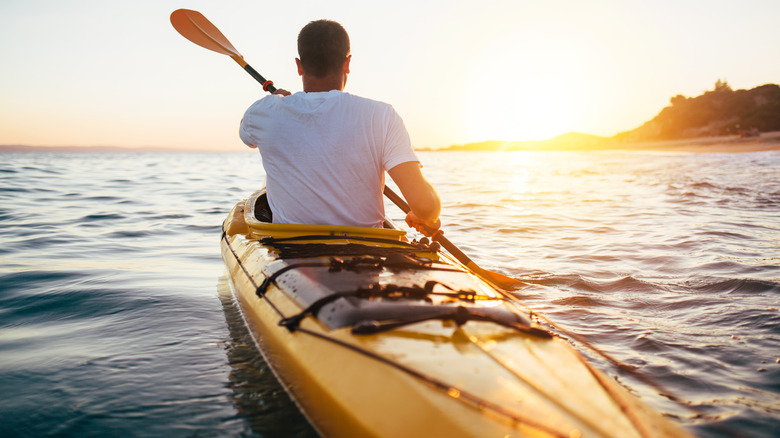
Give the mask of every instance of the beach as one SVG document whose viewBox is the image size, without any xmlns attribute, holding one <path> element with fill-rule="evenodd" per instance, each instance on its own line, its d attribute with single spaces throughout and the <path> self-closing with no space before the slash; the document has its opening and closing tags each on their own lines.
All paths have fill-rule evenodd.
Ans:
<svg viewBox="0 0 780 438">
<path fill-rule="evenodd" d="M 736 135 L 661 141 L 626 144 L 625 150 L 644 150 L 668 152 L 693 153 L 737 153 L 756 152 L 780 150 L 780 131 L 761 133 L 759 137 L 740 137 Z"/>
</svg>

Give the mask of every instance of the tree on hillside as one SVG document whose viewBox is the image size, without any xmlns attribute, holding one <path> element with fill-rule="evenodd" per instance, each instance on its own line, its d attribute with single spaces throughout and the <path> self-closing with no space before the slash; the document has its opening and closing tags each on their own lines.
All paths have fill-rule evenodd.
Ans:
<svg viewBox="0 0 780 438">
<path fill-rule="evenodd" d="M 724 80 L 718 79 L 715 84 L 715 86 L 713 91 L 717 93 L 718 92 L 730 92 L 734 91 L 732 89 L 725 79 Z"/>
<path fill-rule="evenodd" d="M 678 105 L 682 105 L 687 99 L 686 97 L 680 94 L 678 94 L 670 99 L 670 102 L 672 106 Z"/>
</svg>

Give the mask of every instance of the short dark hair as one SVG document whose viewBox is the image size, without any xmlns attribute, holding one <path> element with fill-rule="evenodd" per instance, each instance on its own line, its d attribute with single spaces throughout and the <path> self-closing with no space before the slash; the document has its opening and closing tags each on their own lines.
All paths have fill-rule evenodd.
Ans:
<svg viewBox="0 0 780 438">
<path fill-rule="evenodd" d="M 349 37 L 346 31 L 339 23 L 329 20 L 317 20 L 309 23 L 301 29 L 297 39 L 298 55 L 305 73 L 318 77 L 324 77 L 332 73 L 338 73 L 350 52 L 350 44 Z"/>
</svg>

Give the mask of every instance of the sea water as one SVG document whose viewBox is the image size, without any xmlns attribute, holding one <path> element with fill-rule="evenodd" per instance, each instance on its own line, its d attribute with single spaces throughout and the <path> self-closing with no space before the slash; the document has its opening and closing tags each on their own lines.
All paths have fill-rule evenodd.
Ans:
<svg viewBox="0 0 780 438">
<path fill-rule="evenodd" d="M 231 298 L 219 252 L 220 224 L 232 206 L 264 183 L 259 155 L 249 153 L 2 153 L 0 161 L 0 436 L 222 436 L 307 437 L 315 435 L 260 357 Z M 646 375 L 655 385 L 626 374 L 580 343 L 573 344 L 597 366 L 650 404 L 699 436 L 772 437 L 780 432 L 780 152 L 705 154 L 614 151 L 588 152 L 428 152 L 420 153 L 425 173 L 441 194 L 446 236 L 482 266 L 531 283 L 516 295 L 565 330 L 585 337 L 593 346 Z M 403 214 L 388 202 L 388 216 L 402 224 Z"/>
</svg>

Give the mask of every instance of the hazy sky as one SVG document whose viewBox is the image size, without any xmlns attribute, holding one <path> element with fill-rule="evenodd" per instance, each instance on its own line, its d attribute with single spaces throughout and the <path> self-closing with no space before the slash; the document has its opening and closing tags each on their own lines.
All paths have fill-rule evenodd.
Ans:
<svg viewBox="0 0 780 438">
<path fill-rule="evenodd" d="M 310 20 L 328 18 L 341 22 L 351 35 L 353 59 L 346 91 L 393 104 L 404 119 L 416 147 L 435 147 L 485 140 L 538 140 L 573 131 L 610 136 L 636 127 L 657 114 L 674 95 L 697 96 L 723 78 L 735 89 L 780 82 L 780 0 L 703 1 L 699 0 L 479 1 L 427 0 L 380 2 L 339 0 L 274 2 L 237 0 L 206 1 L 4 0 L 0 5 L 0 144 L 155 146 L 235 151 L 243 148 L 236 131 L 245 108 L 264 94 L 258 84 L 228 57 L 205 50 L 184 39 L 170 26 L 169 13 L 181 7 L 200 11 L 216 25 L 255 68 L 279 87 L 298 92 L 301 86 L 294 65 L 296 33 Z"/>
</svg>

